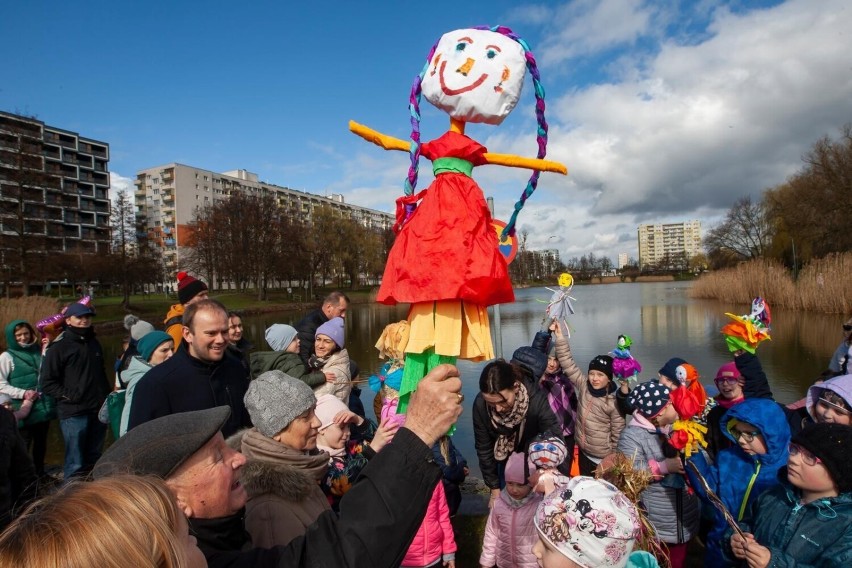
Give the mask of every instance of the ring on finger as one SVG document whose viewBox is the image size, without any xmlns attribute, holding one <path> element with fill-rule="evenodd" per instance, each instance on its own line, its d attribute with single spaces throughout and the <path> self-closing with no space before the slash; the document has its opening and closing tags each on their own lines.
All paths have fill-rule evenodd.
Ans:
<svg viewBox="0 0 852 568">
<path fill-rule="evenodd" d="M 464 400 L 464 395 L 461 393 L 456 393 L 458 397 L 458 404 L 462 404 Z"/>
</svg>

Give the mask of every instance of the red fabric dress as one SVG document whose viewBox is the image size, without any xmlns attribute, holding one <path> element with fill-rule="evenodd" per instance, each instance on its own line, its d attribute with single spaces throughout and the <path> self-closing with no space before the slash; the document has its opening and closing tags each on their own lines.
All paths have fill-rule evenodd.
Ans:
<svg viewBox="0 0 852 568">
<path fill-rule="evenodd" d="M 514 296 L 505 260 L 498 248 L 498 236 L 481 189 L 472 178 L 461 173 L 438 173 L 415 211 L 400 231 L 389 254 L 377 301 L 385 304 L 431 302 L 441 300 L 461 300 L 484 306 L 513 302 Z M 422 155 L 431 160 L 448 157 L 469 161 L 475 166 L 487 163 L 483 158 L 486 148 L 464 135 L 450 131 L 435 140 L 423 144 Z"/>
</svg>

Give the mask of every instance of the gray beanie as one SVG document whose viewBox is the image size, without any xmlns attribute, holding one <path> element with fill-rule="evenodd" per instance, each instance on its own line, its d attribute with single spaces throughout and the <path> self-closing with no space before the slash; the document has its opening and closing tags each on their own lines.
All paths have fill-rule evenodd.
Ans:
<svg viewBox="0 0 852 568">
<path fill-rule="evenodd" d="M 295 338 L 297 334 L 297 330 L 291 326 L 286 324 L 273 324 L 266 330 L 265 335 L 266 340 L 270 347 L 275 351 L 284 351 Z"/>
<path fill-rule="evenodd" d="M 244 399 L 245 406 L 255 427 L 264 435 L 271 438 L 286 428 L 297 417 L 315 405 L 317 401 L 313 391 L 307 384 L 278 370 L 272 370 L 263 373 L 250 383 Z"/>
<path fill-rule="evenodd" d="M 155 330 L 153 325 L 132 314 L 128 314 L 124 318 L 123 322 L 124 326 L 130 333 L 131 338 L 135 341 L 139 340 L 148 333 Z"/>
</svg>

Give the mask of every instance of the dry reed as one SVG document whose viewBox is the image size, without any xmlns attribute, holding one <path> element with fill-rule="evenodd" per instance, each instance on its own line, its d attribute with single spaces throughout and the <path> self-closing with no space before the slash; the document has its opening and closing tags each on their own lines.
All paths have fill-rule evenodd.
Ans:
<svg viewBox="0 0 852 568">
<path fill-rule="evenodd" d="M 735 267 L 716 271 L 702 275 L 691 288 L 690 295 L 696 298 L 716 299 L 731 304 L 749 304 L 754 297 L 759 296 L 766 298 L 770 305 L 797 310 L 816 311 L 826 313 L 849 313 L 852 309 L 852 288 L 844 281 L 852 271 L 852 252 L 836 254 L 812 261 L 801 270 L 798 280 L 794 281 L 790 272 L 777 261 L 757 260 L 742 263 Z"/>
<path fill-rule="evenodd" d="M 0 330 L 2 330 L 12 321 L 20 319 L 29 322 L 35 327 L 36 322 L 59 312 L 60 305 L 57 299 L 41 296 L 28 296 L 10 299 L 0 299 Z M 5 333 L 0 331 L 0 349 L 6 350 L 6 342 Z"/>
</svg>

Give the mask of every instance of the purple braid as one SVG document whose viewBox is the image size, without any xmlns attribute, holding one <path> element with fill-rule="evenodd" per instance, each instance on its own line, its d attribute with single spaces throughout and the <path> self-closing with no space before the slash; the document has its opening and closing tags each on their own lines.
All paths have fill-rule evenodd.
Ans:
<svg viewBox="0 0 852 568">
<path fill-rule="evenodd" d="M 421 97 L 421 88 L 422 80 L 427 71 L 437 46 L 437 41 L 432 47 L 426 59 L 426 62 L 419 75 L 415 77 L 414 82 L 411 89 L 409 101 L 410 121 L 412 129 L 411 132 L 410 158 L 411 162 L 407 177 L 404 183 L 404 191 L 405 195 L 413 195 L 415 189 L 417 184 L 419 168 L 419 158 L 421 154 L 420 125 L 421 116 L 419 109 Z"/>
<path fill-rule="evenodd" d="M 516 41 L 523 47 L 525 53 L 526 65 L 532 77 L 536 101 L 535 113 L 537 120 L 537 143 L 538 147 L 537 158 L 542 160 L 546 155 L 548 125 L 545 119 L 545 93 L 535 58 L 527 43 L 509 28 L 504 26 L 478 26 L 474 29 L 487 30 L 499 33 Z M 501 241 L 509 236 L 514 236 L 517 217 L 527 200 L 533 193 L 537 187 L 540 171 L 534 169 L 519 200 L 515 203 L 514 210 L 509 221 L 500 236 Z"/>
</svg>

